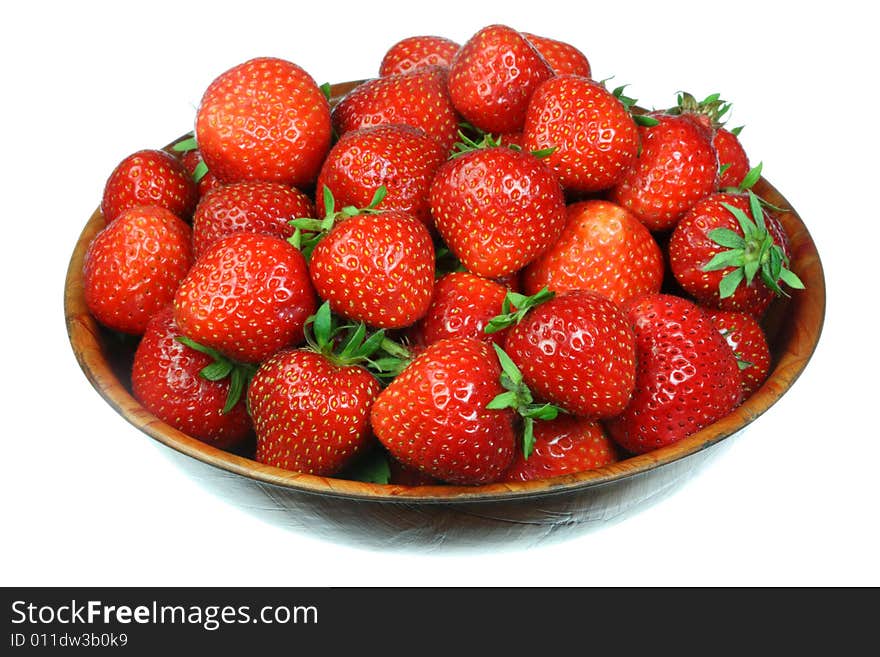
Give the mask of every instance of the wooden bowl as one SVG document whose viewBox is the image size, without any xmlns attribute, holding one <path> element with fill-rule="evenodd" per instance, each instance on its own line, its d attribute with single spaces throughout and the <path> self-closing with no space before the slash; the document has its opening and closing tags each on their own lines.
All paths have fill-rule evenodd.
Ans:
<svg viewBox="0 0 880 657">
<path fill-rule="evenodd" d="M 772 406 L 790 388 L 806 366 L 819 340 L 825 313 L 825 282 L 819 255 L 807 229 L 794 208 L 779 215 L 792 244 L 792 266 L 807 288 L 775 301 L 763 321 L 774 358 L 770 375 L 765 384 L 733 413 L 676 444 L 591 471 L 533 482 L 493 484 L 475 487 L 451 486 L 413 487 L 375 484 L 296 473 L 258 463 L 243 453 L 224 452 L 188 436 L 157 419 L 132 397 L 129 374 L 136 341 L 126 341 L 95 323 L 84 303 L 82 272 L 84 255 L 91 240 L 106 224 L 98 208 L 87 222 L 72 253 L 65 284 L 65 314 L 70 342 L 81 367 L 91 384 L 118 413 L 140 430 L 185 457 L 177 461 L 230 500 L 252 510 L 259 508 L 275 519 L 320 534 L 332 526 L 334 534 L 383 545 L 396 537 L 407 536 L 406 541 L 448 542 L 461 538 L 467 543 L 501 539 L 546 537 L 561 525 L 572 527 L 609 519 L 636 508 L 685 479 L 707 457 L 710 448 L 744 428 Z M 754 191 L 779 208 L 793 207 L 769 182 L 761 178 Z M 333 102 L 360 82 L 349 82 L 332 87 Z M 254 493 L 263 503 L 253 503 Z"/>
</svg>

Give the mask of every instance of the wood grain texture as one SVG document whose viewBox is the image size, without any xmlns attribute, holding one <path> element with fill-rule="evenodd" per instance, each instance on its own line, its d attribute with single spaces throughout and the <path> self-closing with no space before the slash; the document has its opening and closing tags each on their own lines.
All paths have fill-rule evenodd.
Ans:
<svg viewBox="0 0 880 657">
<path fill-rule="evenodd" d="M 512 524 L 535 525 L 545 532 L 547 521 L 570 523 L 585 522 L 611 508 L 621 513 L 685 478 L 709 448 L 747 426 L 772 406 L 802 374 L 820 339 L 825 310 L 825 286 L 823 269 L 816 246 L 800 216 L 792 209 L 779 215 L 792 243 L 792 268 L 805 283 L 806 289 L 775 301 L 764 320 L 774 358 L 770 377 L 756 393 L 730 415 L 678 443 L 595 470 L 542 481 L 494 484 L 477 487 L 447 486 L 413 487 L 374 484 L 295 473 L 260 464 L 244 455 L 221 451 L 186 435 L 155 418 L 132 397 L 127 374 L 134 346 L 97 325 L 85 306 L 82 283 L 82 262 L 91 239 L 105 226 L 99 209 L 89 218 L 72 253 L 65 284 L 64 307 L 70 344 L 87 379 L 115 411 L 144 433 L 181 454 L 236 476 L 238 484 L 254 487 L 281 513 L 309 513 L 318 518 L 356 518 L 356 524 L 375 522 L 384 535 L 420 526 L 430 536 L 469 526 L 479 536 L 500 523 L 508 534 Z M 754 191 L 778 207 L 793 207 L 769 182 L 761 178 Z M 358 81 L 333 86 L 332 102 L 357 85 Z M 112 467 L 134 467 L 134 464 L 116 464 Z"/>
</svg>

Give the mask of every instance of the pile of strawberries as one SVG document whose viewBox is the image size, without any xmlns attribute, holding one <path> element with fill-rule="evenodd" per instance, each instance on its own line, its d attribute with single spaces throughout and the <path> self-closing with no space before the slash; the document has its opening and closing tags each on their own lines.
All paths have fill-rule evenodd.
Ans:
<svg viewBox="0 0 880 657">
<path fill-rule="evenodd" d="M 410 485 L 528 480 L 587 470 L 674 443 L 730 413 L 764 382 L 771 359 L 760 321 L 774 297 L 803 284 L 789 268 L 790 245 L 774 209 L 748 189 L 760 178 L 760 166 L 752 169 L 735 131 L 721 127 L 729 105 L 715 94 L 700 102 L 682 93 L 675 108 L 646 112 L 622 92 L 592 78 L 588 58 L 572 45 L 492 24 L 461 45 L 440 37 L 410 37 L 392 46 L 380 64 L 380 77 L 363 82 L 331 107 L 329 93 L 296 64 L 277 58 L 252 59 L 223 73 L 205 90 L 191 136 L 167 151 L 143 150 L 124 158 L 107 180 L 102 205 L 106 226 L 91 242 L 84 264 L 85 301 L 96 320 L 113 331 L 140 336 L 131 373 L 133 395 L 154 415 L 187 434 L 225 450 L 251 444 L 256 461 L 299 472 Z"/>
</svg>

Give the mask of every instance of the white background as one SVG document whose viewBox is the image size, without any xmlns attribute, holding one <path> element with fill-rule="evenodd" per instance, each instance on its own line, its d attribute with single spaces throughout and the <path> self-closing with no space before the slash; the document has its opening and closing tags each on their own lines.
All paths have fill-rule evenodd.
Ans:
<svg viewBox="0 0 880 657">
<path fill-rule="evenodd" d="M 842 1 L 816 9 L 818 3 L 710 2 L 649 3 L 493 2 L 396 3 L 178 2 L 4 2 L 0 17 L 2 217 L 3 358 L 0 585 L 878 585 L 878 466 L 876 303 L 877 180 L 876 67 L 880 57 L 865 3 Z M 296 61 L 322 83 L 374 76 L 386 47 L 408 34 L 437 33 L 463 42 L 480 27 L 496 22 L 569 41 L 588 53 L 597 78 L 613 76 L 646 106 L 668 106 L 680 88 L 702 96 L 717 90 L 734 102 L 732 125 L 747 124 L 741 137 L 753 160 L 765 162 L 765 175 L 793 202 L 818 243 L 827 276 L 828 304 L 823 340 L 805 373 L 785 397 L 675 492 L 645 510 L 561 541 L 525 548 L 458 551 L 356 547 L 342 535 L 329 539 L 316 530 L 283 528 L 216 497 L 178 467 L 163 448 L 116 415 L 87 383 L 71 352 L 63 320 L 63 281 L 70 254 L 113 166 L 131 151 L 162 145 L 191 128 L 200 95 L 215 75 L 251 57 L 270 54 Z"/>
</svg>

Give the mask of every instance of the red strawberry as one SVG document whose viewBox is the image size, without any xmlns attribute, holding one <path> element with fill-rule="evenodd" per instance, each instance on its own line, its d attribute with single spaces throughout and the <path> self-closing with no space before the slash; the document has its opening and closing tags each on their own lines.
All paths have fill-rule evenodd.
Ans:
<svg viewBox="0 0 880 657">
<path fill-rule="evenodd" d="M 482 131 L 493 134 L 521 131 L 530 97 L 539 84 L 553 75 L 552 69 L 531 43 L 518 31 L 503 25 L 491 25 L 480 30 L 464 44 L 453 59 L 449 74 L 449 93 L 455 107 L 466 120 Z"/>
<path fill-rule="evenodd" d="M 311 253 L 309 269 L 314 286 L 320 297 L 330 302 L 335 312 L 345 317 L 379 328 L 401 328 L 413 324 L 425 314 L 431 299 L 434 281 L 434 250 L 430 234 L 423 224 L 406 213 L 395 211 L 380 212 L 364 211 L 337 222 L 319 241 Z"/>
<path fill-rule="evenodd" d="M 559 236 L 565 221 L 565 207 L 562 189 L 554 173 L 534 155 L 501 146 L 468 151 L 441 165 L 432 184 L 430 195 L 431 211 L 437 229 L 450 249 L 470 272 L 489 278 L 503 276 L 520 269 L 544 252 Z"/>
<path fill-rule="evenodd" d="M 489 345 L 471 338 L 452 338 L 434 343 L 412 361 L 379 395 L 372 407 L 371 423 L 376 436 L 392 456 L 408 467 L 416 468 L 434 478 L 457 484 L 484 484 L 498 479 L 511 463 L 516 445 L 513 423 L 514 413 L 511 409 L 491 409 L 486 406 L 504 391 L 499 381 L 501 368 Z"/>
<path fill-rule="evenodd" d="M 223 185 L 212 172 L 208 171 L 200 152 L 196 148 L 183 153 L 181 161 L 184 167 L 196 182 L 199 194 L 199 198 L 204 197 L 211 190 Z"/>
<path fill-rule="evenodd" d="M 552 148 L 552 152 L 543 160 L 558 174 L 563 187 L 574 192 L 592 192 L 609 188 L 620 180 L 635 160 L 639 147 L 638 127 L 622 102 L 598 83 L 583 77 L 565 75 L 548 79 L 535 90 L 528 107 L 523 132 L 523 142 L 525 150 L 536 151 Z"/>
<path fill-rule="evenodd" d="M 404 124 L 423 130 L 426 135 L 438 141 L 446 152 L 450 151 L 457 138 L 459 118 L 447 92 L 447 71 L 439 67 L 430 67 L 410 74 L 396 74 L 366 81 L 344 96 L 334 108 L 332 114 L 333 126 L 340 136 L 351 130 L 383 124 Z"/>
<path fill-rule="evenodd" d="M 575 290 L 563 293 L 524 312 L 524 304 L 518 304 L 518 322 L 509 329 L 505 342 L 505 351 L 522 372 L 524 381 L 537 397 L 550 402 L 569 412 L 594 419 L 614 416 L 626 407 L 633 389 L 635 378 L 635 340 L 633 333 L 619 307 L 606 297 L 592 291 Z"/>
<path fill-rule="evenodd" d="M 788 269 L 790 250 L 788 239 L 780 222 L 764 211 L 755 195 L 717 193 L 698 202 L 682 219 L 673 232 L 668 246 L 671 271 L 683 289 L 705 306 L 742 311 L 761 316 L 777 294 L 783 294 L 781 283 L 794 288 L 804 287 L 796 275 Z"/>
<path fill-rule="evenodd" d="M 153 206 L 135 206 L 124 211 L 98 234 L 90 244 L 84 260 L 83 277 L 85 301 L 92 315 L 105 326 L 126 333 L 138 335 L 143 333 L 150 318 L 173 299 L 175 291 L 193 263 L 190 226 L 167 209 Z"/>
<path fill-rule="evenodd" d="M 378 338 L 363 339 L 366 334 L 363 326 L 352 332 L 339 353 L 334 353 L 334 347 L 341 330 L 334 327 L 329 304 L 324 303 L 312 319 L 314 323 L 313 333 L 307 335 L 311 349 L 283 349 L 261 364 L 251 382 L 248 392 L 248 404 L 257 434 L 256 461 L 285 469 L 319 475 L 335 475 L 375 442 L 370 431 L 369 414 L 374 401 L 381 389 L 379 382 L 365 369 L 357 363 L 370 356 L 378 342 Z"/>
<path fill-rule="evenodd" d="M 144 407 L 163 421 L 188 435 L 221 449 L 233 448 L 252 434 L 251 421 L 240 393 L 230 398 L 232 364 L 217 372 L 218 376 L 213 381 L 200 373 L 217 361 L 211 355 L 186 345 L 179 338 L 183 335 L 174 320 L 170 303 L 151 318 L 135 353 L 132 371 L 132 390 L 135 397 Z"/>
<path fill-rule="evenodd" d="M 536 421 L 534 425 L 534 445 L 532 453 L 527 457 L 520 450 L 516 454 L 512 464 L 502 477 L 501 481 L 511 482 L 522 481 L 530 481 L 596 469 L 617 461 L 617 448 L 606 434 L 600 423 L 585 418 L 572 415 L 561 415 L 553 420 Z"/>
<path fill-rule="evenodd" d="M 723 336 L 735 354 L 739 365 L 742 383 L 743 400 L 750 397 L 764 382 L 768 377 L 771 365 L 771 353 L 763 330 L 757 320 L 748 313 L 714 310 L 706 311 L 713 323 Z"/>
<path fill-rule="evenodd" d="M 578 289 L 593 290 L 601 293 L 620 304 L 630 297 L 645 292 L 659 292 L 663 280 L 664 266 L 662 251 L 650 232 L 626 209 L 609 201 L 591 200 L 570 204 L 567 209 L 567 222 L 558 240 L 523 271 L 523 282 L 525 294 L 533 295 L 545 287 L 556 292 Z"/>
<path fill-rule="evenodd" d="M 524 32 L 523 36 L 537 49 L 557 75 L 575 75 L 590 78 L 591 74 L 591 67 L 587 58 L 580 50 L 568 43 Z"/>
<path fill-rule="evenodd" d="M 506 331 L 490 333 L 484 331 L 490 320 L 502 312 L 502 306 L 508 289 L 501 284 L 466 272 L 451 272 L 443 276 L 436 281 L 430 306 L 417 327 L 420 337 L 419 343 L 427 346 L 442 339 L 456 337 L 468 337 L 502 344 Z"/>
<path fill-rule="evenodd" d="M 446 37 L 430 36 L 413 36 L 405 38 L 393 45 L 385 54 L 380 65 L 379 75 L 383 77 L 395 74 L 402 74 L 414 72 L 430 66 L 438 66 L 448 68 L 454 56 L 459 50 L 460 45 Z"/>
<path fill-rule="evenodd" d="M 642 150 L 633 166 L 610 192 L 610 198 L 630 210 L 652 231 L 661 231 L 673 228 L 682 215 L 698 201 L 718 189 L 719 171 L 717 156 L 712 141 L 712 133 L 687 116 L 677 116 L 653 112 L 648 118 L 657 121 L 656 125 L 643 125 L 639 127 Z"/>
<path fill-rule="evenodd" d="M 303 341 L 303 324 L 315 309 L 316 301 L 303 255 L 289 243 L 276 237 L 253 233 L 234 233 L 213 244 L 195 263 L 174 296 L 175 319 L 185 335 L 200 344 L 214 349 L 235 360 L 247 363 L 259 363 L 283 347 Z"/>
<path fill-rule="evenodd" d="M 364 207 L 370 202 L 377 188 L 385 186 L 387 193 L 382 203 L 383 210 L 399 210 L 412 215 L 427 226 L 432 226 L 428 196 L 431 182 L 437 170 L 446 157 L 446 152 L 437 141 L 426 136 L 421 130 L 403 125 L 380 125 L 375 127 L 353 130 L 345 133 L 329 152 L 318 177 L 317 190 L 329 187 L 338 205 Z M 317 209 L 326 211 L 319 195 Z"/>
<path fill-rule="evenodd" d="M 137 205 L 149 205 L 163 207 L 182 219 L 188 220 L 194 209 L 199 196 L 196 185 L 180 161 L 167 152 L 156 150 L 143 150 L 132 154 L 121 161 L 112 172 L 105 185 L 101 208 L 107 223 L 114 221 L 123 211 Z"/>
<path fill-rule="evenodd" d="M 624 304 L 623 309 L 636 334 L 637 369 L 635 391 L 630 402 L 622 413 L 606 422 L 606 428 L 613 439 L 627 451 L 640 454 L 677 442 L 730 413 L 739 404 L 741 395 L 739 370 L 735 356 L 706 313 L 698 306 L 684 298 L 663 294 L 648 294 L 632 298 Z"/>
<path fill-rule="evenodd" d="M 195 131 L 199 149 L 209 170 L 224 183 L 258 180 L 301 186 L 313 182 L 330 145 L 331 135 L 330 108 L 327 98 L 308 73 L 294 63 L 274 58 L 256 58 L 238 65 L 223 73 L 211 83 L 202 98 L 197 115 Z"/>
<path fill-rule="evenodd" d="M 738 129 L 730 131 L 720 127 L 716 132 L 713 142 L 717 152 L 719 164 L 722 170 L 719 185 L 722 189 L 727 188 L 736 188 L 741 184 L 750 170 L 749 159 L 738 137 L 739 133 Z"/>
<path fill-rule="evenodd" d="M 221 186 L 207 194 L 199 203 L 193 217 L 193 246 L 197 258 L 212 244 L 222 238 L 237 232 L 249 232 L 260 233 L 286 239 L 293 235 L 294 229 L 289 222 L 296 218 L 313 217 L 314 207 L 309 197 L 297 189 L 279 183 L 261 182 L 244 182 Z"/>
</svg>

